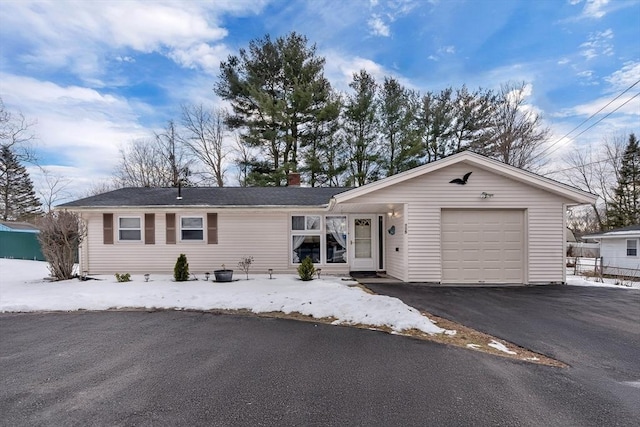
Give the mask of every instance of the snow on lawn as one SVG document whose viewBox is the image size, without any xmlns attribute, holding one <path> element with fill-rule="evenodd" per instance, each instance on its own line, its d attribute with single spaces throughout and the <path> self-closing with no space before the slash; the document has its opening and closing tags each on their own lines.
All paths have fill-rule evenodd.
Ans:
<svg viewBox="0 0 640 427">
<path fill-rule="evenodd" d="M 567 284 L 575 286 L 588 286 L 603 287 L 625 289 L 640 289 L 640 282 L 623 279 L 603 278 L 603 282 L 598 282 L 595 277 L 573 275 L 568 273 L 567 276 Z"/>
<path fill-rule="evenodd" d="M 149 282 L 145 282 L 143 275 L 131 275 L 132 282 L 118 283 L 113 275 L 91 276 L 100 280 L 81 281 L 76 279 L 51 283 L 45 279 L 49 274 L 46 262 L 0 259 L 0 312 L 99 310 L 127 307 L 206 310 L 215 309 L 246 309 L 255 313 L 274 312 L 292 313 L 296 312 L 316 318 L 336 318 L 335 324 L 362 324 L 381 327 L 386 326 L 397 332 L 414 328 L 429 334 L 444 333 L 444 329 L 437 327 L 417 310 L 392 297 L 368 294 L 358 287 L 349 287 L 355 282 L 345 282 L 338 278 L 328 277 L 307 282 L 303 282 L 293 275 L 277 275 L 271 280 L 267 277 L 250 275 L 249 281 L 242 275 L 242 280 L 225 283 L 203 281 L 174 282 L 171 276 L 151 275 Z"/>
</svg>

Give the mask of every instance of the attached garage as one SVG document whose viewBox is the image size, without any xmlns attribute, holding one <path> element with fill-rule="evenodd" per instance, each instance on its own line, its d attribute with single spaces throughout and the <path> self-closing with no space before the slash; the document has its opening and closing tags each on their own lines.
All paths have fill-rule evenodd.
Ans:
<svg viewBox="0 0 640 427">
<path fill-rule="evenodd" d="M 525 283 L 525 275 L 524 210 L 490 209 L 483 210 L 469 209 L 443 209 L 441 215 L 442 283 L 451 284 L 457 283 L 502 284 Z"/>
<path fill-rule="evenodd" d="M 403 281 L 436 284 L 546 284 L 566 282 L 565 259 L 566 249 L 565 237 L 567 207 L 595 202 L 596 196 L 578 189 L 471 152 L 465 151 L 355 189 L 335 195 L 328 209 L 334 212 L 378 214 L 382 222 L 381 259 L 376 261 L 387 274 Z"/>
</svg>

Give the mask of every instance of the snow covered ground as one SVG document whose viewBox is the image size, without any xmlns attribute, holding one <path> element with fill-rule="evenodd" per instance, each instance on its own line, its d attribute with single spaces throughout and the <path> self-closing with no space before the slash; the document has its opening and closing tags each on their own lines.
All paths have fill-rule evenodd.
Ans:
<svg viewBox="0 0 640 427">
<path fill-rule="evenodd" d="M 266 274 L 250 275 L 247 281 L 244 275 L 236 275 L 239 280 L 227 284 L 201 280 L 184 282 L 174 282 L 171 276 L 152 275 L 147 283 L 142 275 L 133 275 L 131 282 L 118 283 L 112 275 L 94 276 L 97 280 L 82 281 L 75 279 L 57 282 L 45 280 L 49 273 L 46 262 L 20 260 L 0 259 L 0 312 L 103 310 L 116 308 L 181 309 L 209 310 L 214 309 L 247 310 L 256 313 L 281 312 L 286 314 L 298 313 L 316 318 L 335 318 L 335 324 L 361 324 L 376 327 L 387 327 L 396 332 L 415 329 L 431 334 L 445 333 L 454 334 L 437 326 L 417 310 L 392 297 L 368 294 L 358 287 L 354 287 L 355 282 L 335 277 L 325 277 L 308 282 L 302 282 L 294 275 L 276 275 L 270 280 Z M 640 290 L 640 282 L 624 281 L 616 285 L 616 280 L 607 278 L 603 284 L 586 277 L 568 275 L 568 284 L 580 286 L 602 286 L 623 289 L 635 288 Z"/>
<path fill-rule="evenodd" d="M 44 279 L 49 273 L 46 262 L 0 259 L 0 312 L 103 310 L 114 308 L 151 308 L 208 310 L 213 309 L 244 309 L 257 313 L 280 312 L 287 313 L 299 313 L 317 318 L 335 318 L 335 324 L 362 324 L 377 327 L 387 326 L 396 332 L 411 329 L 417 329 L 429 334 L 452 333 L 436 326 L 417 310 L 392 297 L 368 294 L 358 287 L 353 287 L 355 282 L 333 277 L 325 277 L 304 283 L 292 275 L 275 275 L 271 281 L 267 275 L 250 275 L 247 281 L 244 275 L 233 274 L 238 281 L 222 283 L 201 280 L 175 283 L 170 276 L 152 275 L 147 283 L 142 275 L 133 275 L 130 282 L 118 283 L 114 276 L 92 276 L 99 280 L 82 281 L 75 279 L 57 282 L 51 282 Z"/>
<path fill-rule="evenodd" d="M 595 277 L 580 276 L 572 275 L 567 271 L 567 284 L 577 286 L 592 286 L 613 288 L 626 289 L 640 289 L 640 281 L 633 281 L 625 279 L 604 278 L 599 283 Z M 573 271 L 572 267 L 570 271 Z"/>
</svg>

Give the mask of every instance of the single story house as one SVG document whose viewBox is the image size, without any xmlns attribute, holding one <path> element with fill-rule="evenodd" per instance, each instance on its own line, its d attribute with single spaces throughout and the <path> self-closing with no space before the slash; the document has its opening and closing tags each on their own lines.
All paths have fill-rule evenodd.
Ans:
<svg viewBox="0 0 640 427">
<path fill-rule="evenodd" d="M 38 238 L 39 229 L 34 225 L 26 222 L 12 221 L 0 221 L 0 258 L 35 260 L 45 261 Z"/>
<path fill-rule="evenodd" d="M 629 226 L 611 230 L 607 232 L 592 235 L 584 236 L 585 239 L 592 239 L 598 241 L 600 245 L 600 255 L 602 258 L 602 269 L 604 274 L 608 274 L 629 277 L 640 277 L 640 224 L 636 224 Z"/>
<path fill-rule="evenodd" d="M 80 250 L 80 269 L 91 274 L 120 272 L 141 273 L 170 273 L 180 252 L 187 255 L 191 273 L 201 273 L 221 268 L 234 268 L 241 256 L 254 256 L 253 273 L 264 273 L 268 271 L 294 273 L 300 261 L 308 256 L 325 273 L 345 274 L 356 271 L 382 271 L 405 282 L 527 284 L 565 282 L 566 211 L 569 206 L 595 202 L 594 195 L 471 152 L 461 152 L 438 161 L 356 188 L 303 188 L 294 175 L 288 187 L 201 188 L 125 188 L 64 204 L 57 208 L 76 211 L 87 224 L 88 236 Z"/>
</svg>

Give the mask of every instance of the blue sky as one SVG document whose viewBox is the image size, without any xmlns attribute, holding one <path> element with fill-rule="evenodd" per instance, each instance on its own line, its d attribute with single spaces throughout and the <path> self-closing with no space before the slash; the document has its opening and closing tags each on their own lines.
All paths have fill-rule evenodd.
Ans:
<svg viewBox="0 0 640 427">
<path fill-rule="evenodd" d="M 561 138 L 640 78 L 640 1 L 636 0 L 342 0 L 82 1 L 0 1 L 0 95 L 8 109 L 36 120 L 37 150 L 42 165 L 73 180 L 70 190 L 77 194 L 110 175 L 118 159 L 118 148 L 131 140 L 147 137 L 170 119 L 177 119 L 181 103 L 223 105 L 213 92 L 220 61 L 268 33 L 274 37 L 296 31 L 307 36 L 326 60 L 325 73 L 335 88 L 347 90 L 352 74 L 363 68 L 378 78 L 394 76 L 407 86 L 425 92 L 465 84 L 470 88 L 498 88 L 501 83 L 525 81 L 528 85 L 528 101 L 552 130 L 550 155 L 557 162 L 566 151 L 601 144 L 604 138 L 640 132 L 640 95 L 640 83 L 568 137 Z M 573 136 L 624 103 L 617 111 L 580 136 Z M 33 172 L 37 186 L 40 178 Z"/>
</svg>

